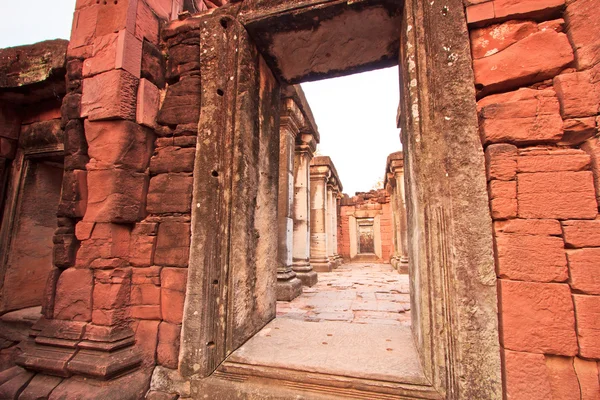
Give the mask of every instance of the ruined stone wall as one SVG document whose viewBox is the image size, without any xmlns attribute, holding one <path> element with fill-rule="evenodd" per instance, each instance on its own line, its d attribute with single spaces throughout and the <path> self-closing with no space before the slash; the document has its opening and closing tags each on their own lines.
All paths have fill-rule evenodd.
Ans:
<svg viewBox="0 0 600 400">
<path fill-rule="evenodd" d="M 340 205 L 340 218 L 338 222 L 338 253 L 346 260 L 353 258 L 351 254 L 351 223 L 356 224 L 356 218 L 373 218 L 377 217 L 379 229 L 376 235 L 378 235 L 381 245 L 381 255 L 380 260 L 383 262 L 389 262 L 394 252 L 393 243 L 392 218 L 390 198 L 389 194 L 384 189 L 361 193 L 357 193 L 351 198 L 346 195 L 342 198 Z"/>
<path fill-rule="evenodd" d="M 468 1 L 466 10 L 470 31 L 481 137 L 485 150 L 490 208 L 494 223 L 495 252 L 498 281 L 500 329 L 506 396 L 512 399 L 537 399 L 598 398 L 598 362 L 600 358 L 600 284 L 598 270 L 600 259 L 600 220 L 597 215 L 600 184 L 598 133 L 600 97 L 600 25 L 594 16 L 600 8 L 600 0 L 554 0 L 513 2 L 501 0 L 488 1 Z"/>
</svg>

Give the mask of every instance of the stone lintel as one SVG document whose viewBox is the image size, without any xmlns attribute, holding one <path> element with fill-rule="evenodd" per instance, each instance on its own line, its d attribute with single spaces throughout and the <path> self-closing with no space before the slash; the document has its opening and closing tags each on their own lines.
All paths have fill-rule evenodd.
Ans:
<svg viewBox="0 0 600 400">
<path fill-rule="evenodd" d="M 334 164 L 329 156 L 315 156 L 311 162 L 311 177 L 313 173 L 313 169 L 318 174 L 322 168 L 320 167 L 327 167 L 330 172 L 330 175 L 327 179 L 334 180 L 339 192 L 343 192 L 343 186 L 340 179 Z"/>
<path fill-rule="evenodd" d="M 320 143 L 320 134 L 310 106 L 300 85 L 287 85 L 282 88 L 282 99 L 292 99 L 304 117 L 303 123 L 300 129 L 302 132 L 312 134 L 316 143 Z"/>
</svg>

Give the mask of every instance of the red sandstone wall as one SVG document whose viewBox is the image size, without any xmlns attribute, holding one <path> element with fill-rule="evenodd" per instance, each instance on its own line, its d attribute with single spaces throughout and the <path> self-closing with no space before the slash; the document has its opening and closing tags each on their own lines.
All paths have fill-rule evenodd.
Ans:
<svg viewBox="0 0 600 400">
<path fill-rule="evenodd" d="M 499 297 L 501 344 L 507 397 L 511 399 L 600 399 L 597 363 L 600 359 L 600 221 L 597 201 L 600 197 L 600 181 L 598 131 L 600 96 L 600 26 L 596 15 L 600 7 L 599 0 L 547 0 L 512 2 L 501 0 L 471 1 L 466 10 L 470 29 L 482 142 L 485 148 L 490 207 L 494 223 L 495 249 Z"/>
</svg>

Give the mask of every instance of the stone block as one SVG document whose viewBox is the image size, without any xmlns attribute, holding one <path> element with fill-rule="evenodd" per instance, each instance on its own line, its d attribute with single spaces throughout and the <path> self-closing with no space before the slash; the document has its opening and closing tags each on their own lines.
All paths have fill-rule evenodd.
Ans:
<svg viewBox="0 0 600 400">
<path fill-rule="evenodd" d="M 579 356 L 592 359 L 600 359 L 600 296 L 595 296 L 574 294 L 573 299 L 575 306 L 575 314 L 577 322 L 577 335 L 579 346 Z"/>
<path fill-rule="evenodd" d="M 133 233 L 131 237 L 130 246 L 130 262 L 133 266 L 144 267 L 148 267 L 154 263 L 154 257 L 156 242 L 156 236 L 151 236 Z"/>
<path fill-rule="evenodd" d="M 596 138 L 591 138 L 582 144 L 581 148 L 589 154 L 591 158 L 592 172 L 594 177 L 594 181 L 597 201 L 600 202 L 600 141 Z"/>
<path fill-rule="evenodd" d="M 135 77 L 140 78 L 142 53 L 142 41 L 124 29 L 118 32 L 96 37 L 93 42 L 92 57 L 86 59 L 83 63 L 83 69 L 82 73 L 85 78 L 115 69 L 122 69 L 128 72 Z"/>
<path fill-rule="evenodd" d="M 123 168 L 143 172 L 147 169 L 152 154 L 154 137 L 152 131 L 130 121 L 91 121 L 85 120 L 85 134 L 88 145 L 88 153 L 94 169 Z"/>
<path fill-rule="evenodd" d="M 130 308 L 130 317 L 135 319 L 146 320 L 158 320 L 162 319 L 161 310 L 160 305 L 132 305 Z"/>
<path fill-rule="evenodd" d="M 19 395 L 33 378 L 36 373 L 26 370 L 22 370 L 10 379 L 1 385 L 0 386 L 0 398 L 5 399 L 17 399 Z"/>
<path fill-rule="evenodd" d="M 551 398 L 554 400 L 569 400 L 575 398 L 580 398 L 580 389 L 578 379 L 574 367 L 572 357 L 566 357 L 546 355 L 546 367 L 551 389 Z"/>
<path fill-rule="evenodd" d="M 507 142 L 519 144 L 531 144 L 541 142 L 558 142 L 563 136 L 563 123 L 559 111 L 559 104 L 555 92 L 551 89 L 539 90 L 523 88 L 516 91 L 488 96 L 478 102 L 480 132 L 483 144 Z"/>
<path fill-rule="evenodd" d="M 579 171 L 588 170 L 591 162 L 590 156 L 585 152 L 578 149 L 546 147 L 535 147 L 531 148 L 526 148 L 519 151 L 519 156 L 517 159 L 517 172 L 522 173 L 543 172 L 566 171 Z"/>
<path fill-rule="evenodd" d="M 91 321 L 92 303 L 93 276 L 91 271 L 87 269 L 82 269 L 70 268 L 62 272 L 58 280 L 56 288 L 56 294 L 54 310 L 54 318 L 61 320 L 80 321 Z"/>
<path fill-rule="evenodd" d="M 494 179 L 503 180 L 512 180 L 516 178 L 517 158 L 518 153 L 516 146 L 508 144 L 494 144 L 487 146 L 485 153 L 486 171 L 488 180 Z"/>
<path fill-rule="evenodd" d="M 496 233 L 496 240 L 498 277 L 535 282 L 562 282 L 568 279 L 567 262 L 563 245 L 563 240 L 559 237 L 539 235 Z"/>
<path fill-rule="evenodd" d="M 79 243 L 73 234 L 66 234 L 62 235 L 55 235 L 53 238 L 53 251 L 52 255 L 53 265 L 60 268 L 66 268 L 75 265 L 76 254 Z"/>
<path fill-rule="evenodd" d="M 506 396 L 512 400 L 546 400 L 551 398 L 551 387 L 546 368 L 545 359 L 543 354 L 536 354 L 504 350 L 504 362 L 506 377 Z"/>
<path fill-rule="evenodd" d="M 143 218 L 148 184 L 148 174 L 120 169 L 110 169 L 108 170 L 89 170 L 88 175 L 88 185 L 89 189 L 87 210 L 84 217 L 84 221 L 104 222 L 127 223 L 135 222 Z"/>
<path fill-rule="evenodd" d="M 497 92 L 511 90 L 545 80 L 554 77 L 573 61 L 573 51 L 566 35 L 552 30 L 545 30 L 533 34 L 515 43 L 511 46 L 493 55 L 473 61 L 476 87 L 480 88 L 480 95 Z"/>
<path fill-rule="evenodd" d="M 74 15 L 69 44 L 68 55 L 72 56 L 74 52 L 74 49 L 86 46 L 91 46 L 93 41 L 97 23 L 99 6 L 85 7 L 87 8 L 77 9 L 74 13 Z"/>
<path fill-rule="evenodd" d="M 159 88 L 164 89 L 166 81 L 165 78 L 166 62 L 163 54 L 157 46 L 145 40 L 143 43 L 141 71 L 141 77 L 147 79 Z"/>
<path fill-rule="evenodd" d="M 71 171 L 64 171 L 63 176 L 61 196 L 57 214 L 59 217 L 80 218 L 86 213 L 87 208 L 88 192 L 87 171 L 81 170 L 75 170 Z"/>
<path fill-rule="evenodd" d="M 78 119 L 71 119 L 67 124 L 64 131 L 64 142 L 65 154 L 70 155 L 87 155 L 87 142 L 85 136 L 84 126 L 82 121 Z M 82 167 L 77 169 L 83 169 Z"/>
<path fill-rule="evenodd" d="M 179 222 L 162 222 L 159 227 L 155 256 L 155 265 L 184 267 L 188 265 L 190 238 L 190 224 Z"/>
<path fill-rule="evenodd" d="M 562 226 L 566 247 L 572 248 L 593 247 L 600 247 L 600 220 L 574 220 L 570 221 L 563 221 Z"/>
<path fill-rule="evenodd" d="M 91 121 L 111 119 L 124 119 L 134 121 L 136 116 L 136 101 L 139 79 L 124 70 L 120 69 L 102 73 L 93 77 L 84 79 L 83 84 L 83 93 L 81 101 L 81 117 L 87 117 Z"/>
<path fill-rule="evenodd" d="M 186 77 L 175 84 L 169 86 L 163 103 L 158 115 L 157 122 L 162 125 L 185 124 L 197 123 L 199 119 L 200 107 L 200 78 L 196 76 Z"/>
<path fill-rule="evenodd" d="M 577 66 L 579 70 L 585 69 L 597 64 L 600 60 L 600 26 L 597 20 L 594 16 L 598 9 L 598 3 L 594 0 L 579 0 L 577 1 L 569 1 L 566 9 L 565 16 L 568 26 L 568 34 L 570 39 L 574 46 Z"/>
<path fill-rule="evenodd" d="M 98 223 L 94 225 L 90 238 L 81 242 L 80 248 L 77 254 L 77 265 L 82 266 L 89 267 L 91 263 L 97 259 L 104 259 L 108 261 L 127 258 L 129 251 L 130 231 L 128 225 L 105 223 Z M 83 223 L 79 221 L 78 226 Z"/>
<path fill-rule="evenodd" d="M 110 271 L 102 271 L 100 270 L 95 272 L 95 280 L 93 294 L 93 305 L 94 309 L 102 309 L 109 310 L 123 308 L 129 304 L 131 287 L 131 268 L 123 268 Z"/>
<path fill-rule="evenodd" d="M 493 1 L 488 1 L 477 4 L 469 5 L 466 9 L 466 16 L 468 24 L 477 24 L 485 21 L 489 21 L 495 19 L 494 6 Z"/>
<path fill-rule="evenodd" d="M 532 21 L 524 21 L 512 20 L 501 24 L 497 24 L 470 31 L 471 47 L 473 58 L 477 59 L 490 56 L 503 50 L 513 44 L 538 31 L 538 27 L 536 23 Z"/>
<path fill-rule="evenodd" d="M 177 268 L 163 268 L 161 272 L 161 287 L 163 288 L 170 289 L 182 292 L 186 292 L 187 278 L 188 273 L 187 269 Z"/>
<path fill-rule="evenodd" d="M 74 92 L 70 92 L 65 95 L 61 107 L 61 113 L 63 120 L 67 120 L 76 119 L 81 117 L 81 106 L 82 94 Z"/>
<path fill-rule="evenodd" d="M 156 285 L 152 284 L 134 284 L 131 288 L 131 304 L 136 305 L 160 305 L 160 287 Z"/>
<path fill-rule="evenodd" d="M 597 115 L 600 109 L 600 65 L 592 70 L 562 74 L 557 76 L 553 79 L 553 85 L 559 101 L 561 114 L 564 119 L 583 117 L 588 117 Z"/>
<path fill-rule="evenodd" d="M 524 219 L 514 219 L 514 220 L 494 222 L 494 229 L 496 233 L 501 232 L 507 234 L 535 235 L 542 236 L 562 236 L 561 224 L 557 220 L 545 219 L 534 219 L 530 220 Z"/>
<path fill-rule="evenodd" d="M 159 335 L 157 351 L 157 362 L 162 366 L 173 369 L 177 369 L 178 365 L 179 349 L 181 326 L 176 324 L 172 324 L 167 322 L 162 322 L 159 327 Z"/>
<path fill-rule="evenodd" d="M 592 173 L 588 171 L 562 171 L 560 172 L 534 173 L 526 173 L 518 174 L 517 182 L 518 215 L 522 218 L 585 219 L 594 219 L 597 214 L 597 205 Z"/>
<path fill-rule="evenodd" d="M 47 399 L 50 395 L 53 390 L 62 382 L 63 378 L 47 375 L 41 374 L 37 374 L 29 383 L 25 389 L 21 393 L 18 398 L 20 400 L 32 400 Z"/>
<path fill-rule="evenodd" d="M 183 173 L 171 173 L 169 174 L 161 174 L 151 178 L 148 192 L 147 205 L 147 212 L 151 214 L 180 213 L 189 213 L 191 209 L 193 182 L 191 174 Z"/>
<path fill-rule="evenodd" d="M 160 100 L 160 91 L 155 85 L 146 79 L 141 79 L 138 89 L 137 99 L 136 122 L 141 125 L 152 128 L 157 126 L 156 122 Z"/>
<path fill-rule="evenodd" d="M 516 181 L 507 181 L 493 180 L 489 182 L 488 188 L 490 199 L 492 218 L 495 220 L 513 218 L 517 216 Z"/>
<path fill-rule="evenodd" d="M 192 172 L 194 167 L 196 148 L 183 148 L 175 146 L 168 146 L 157 148 L 155 153 L 150 162 L 150 173 L 153 174 L 173 173 L 184 172 Z"/>
<path fill-rule="evenodd" d="M 505 348 L 509 350 L 572 356 L 577 353 L 577 339 L 575 333 L 575 320 L 569 285 L 565 284 L 522 282 L 499 279 L 499 293 L 501 332 L 501 342 Z"/>
<path fill-rule="evenodd" d="M 190 74 L 191 72 L 200 70 L 200 48 L 199 43 L 191 44 L 181 43 L 169 48 L 168 52 L 169 56 L 167 64 L 167 78 L 170 80 L 178 80 L 181 76 Z"/>
<path fill-rule="evenodd" d="M 142 354 L 142 365 L 146 367 L 153 367 L 156 362 L 156 352 L 158 341 L 158 330 L 160 321 L 142 320 L 138 322 L 135 332 L 136 347 L 140 349 Z"/>
<path fill-rule="evenodd" d="M 473 3 L 467 7 L 467 23 L 479 25 L 495 21 L 500 21 L 510 19 L 525 19 L 529 18 L 539 20 L 547 19 L 557 14 L 564 6 L 565 0 L 522 0 L 518 1 L 504 0 L 493 0 L 493 1 Z"/>
<path fill-rule="evenodd" d="M 136 31 L 136 19 L 139 0 L 119 0 L 117 3 L 109 2 L 99 5 L 98 10 L 96 31 L 95 34 L 98 37 L 125 30 L 134 35 Z"/>
<path fill-rule="evenodd" d="M 171 16 L 172 6 L 173 0 L 147 0 L 147 3 L 154 13 L 161 19 L 167 21 L 171 20 Z"/>
<path fill-rule="evenodd" d="M 177 290 L 169 289 L 163 287 L 161 290 L 161 312 L 163 320 L 175 324 L 182 324 L 184 303 L 185 299 L 185 293 Z"/>
<path fill-rule="evenodd" d="M 598 131 L 597 123 L 595 117 L 586 117 L 584 118 L 578 118 L 568 119 L 564 121 L 563 128 L 564 132 L 562 140 L 557 144 L 562 145 L 567 145 L 571 146 L 575 145 L 579 145 L 596 135 Z"/>
<path fill-rule="evenodd" d="M 162 268 L 158 266 L 151 266 L 153 267 L 141 268 L 133 268 L 132 282 L 134 285 L 149 284 L 156 285 L 160 285 L 160 272 Z"/>
<path fill-rule="evenodd" d="M 0 104 L 0 136 L 10 139 L 18 139 L 21 128 L 21 119 L 18 112 L 14 109 Z"/>
<path fill-rule="evenodd" d="M 571 250 L 567 252 L 567 256 L 569 264 L 570 276 L 570 284 L 573 289 L 583 293 L 600 295 L 600 248 L 583 248 L 585 249 Z"/>
<path fill-rule="evenodd" d="M 573 363 L 579 383 L 581 391 L 580 397 L 581 399 L 598 400 L 600 399 L 600 381 L 598 373 L 598 368 L 596 360 L 586 360 L 576 357 Z"/>
</svg>

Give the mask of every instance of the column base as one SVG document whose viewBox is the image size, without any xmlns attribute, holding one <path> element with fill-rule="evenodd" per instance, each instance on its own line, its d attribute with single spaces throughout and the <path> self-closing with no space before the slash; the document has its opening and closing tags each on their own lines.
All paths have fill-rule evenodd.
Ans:
<svg viewBox="0 0 600 400">
<path fill-rule="evenodd" d="M 399 261 L 397 269 L 399 273 L 406 274 L 408 274 L 409 270 L 409 265 L 408 258 L 406 257 L 401 257 Z"/>
<path fill-rule="evenodd" d="M 312 265 L 308 261 L 300 260 L 301 261 L 294 262 L 292 268 L 295 273 L 297 278 L 302 282 L 302 286 L 312 287 L 316 284 L 318 280 L 317 273 L 313 269 Z"/>
<path fill-rule="evenodd" d="M 302 281 L 297 278 L 297 274 L 292 272 L 293 276 L 286 279 L 287 278 L 280 279 L 279 275 L 276 285 L 276 299 L 279 301 L 291 301 L 297 297 L 302 293 Z"/>
<path fill-rule="evenodd" d="M 331 272 L 333 269 L 333 263 L 327 259 L 323 259 L 325 260 L 314 260 L 316 261 L 311 260 L 311 267 L 312 265 L 314 271 L 319 272 Z"/>
</svg>

